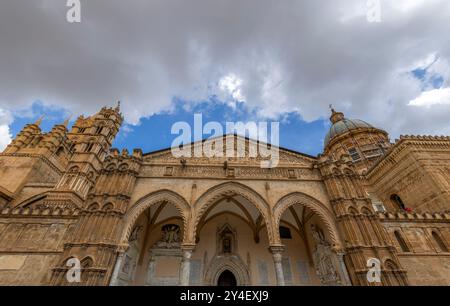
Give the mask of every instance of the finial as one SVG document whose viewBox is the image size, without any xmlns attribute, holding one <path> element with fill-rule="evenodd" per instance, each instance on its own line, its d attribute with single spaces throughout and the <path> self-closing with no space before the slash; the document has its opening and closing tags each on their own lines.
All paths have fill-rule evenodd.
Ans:
<svg viewBox="0 0 450 306">
<path fill-rule="evenodd" d="M 116 109 L 115 110 L 119 112 L 120 110 L 120 106 L 121 104 L 120 99 L 117 103 Z"/>
<path fill-rule="evenodd" d="M 71 114 L 68 118 L 67 117 L 63 124 L 66 128 L 67 127 L 69 123 L 72 116 Z"/>
<path fill-rule="evenodd" d="M 341 112 L 336 112 L 334 109 L 332 104 L 330 104 L 330 108 L 332 113 L 330 117 L 330 120 L 333 124 L 344 119 L 345 119 L 344 114 Z"/>
<path fill-rule="evenodd" d="M 42 117 L 41 115 L 35 123 L 36 126 L 37 124 L 38 128 L 42 123 L 43 119 L 45 115 L 42 115 Z"/>
<path fill-rule="evenodd" d="M 329 104 L 329 107 L 333 115 L 335 112 L 335 111 L 332 104 Z"/>
</svg>

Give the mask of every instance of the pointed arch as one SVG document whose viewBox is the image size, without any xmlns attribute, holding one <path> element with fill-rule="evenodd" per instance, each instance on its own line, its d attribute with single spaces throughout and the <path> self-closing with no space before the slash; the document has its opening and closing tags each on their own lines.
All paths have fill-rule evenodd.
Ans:
<svg viewBox="0 0 450 306">
<path fill-rule="evenodd" d="M 284 212 L 290 207 L 296 204 L 300 204 L 314 212 L 319 218 L 323 223 L 327 229 L 332 243 L 336 248 L 340 248 L 343 246 L 340 239 L 339 234 L 334 218 L 333 213 L 322 203 L 316 199 L 310 196 L 300 192 L 296 192 L 287 195 L 283 197 L 278 201 L 274 207 L 275 228 L 277 240 L 278 242 L 280 240 L 279 235 L 279 227 L 281 218 Z"/>
<path fill-rule="evenodd" d="M 136 221 L 143 212 L 150 207 L 156 204 L 163 203 L 169 203 L 174 205 L 179 212 L 183 220 L 183 241 L 186 241 L 187 235 L 189 231 L 188 225 L 190 221 L 190 207 L 187 201 L 180 195 L 172 191 L 168 190 L 160 190 L 153 193 L 147 195 L 141 198 L 133 204 L 124 217 L 124 227 L 121 238 L 122 243 L 127 243 L 129 237 L 131 233 L 133 227 Z"/>
<path fill-rule="evenodd" d="M 236 182 L 227 182 L 215 186 L 209 189 L 200 196 L 193 206 L 193 217 L 192 238 L 194 242 L 197 234 L 197 227 L 203 215 L 207 212 L 209 207 L 210 207 L 222 199 L 222 198 L 231 197 L 238 195 L 244 198 L 255 207 L 257 208 L 265 222 L 269 239 L 269 241 L 273 242 L 275 238 L 270 220 L 270 206 L 263 197 L 251 188 L 243 184 Z"/>
</svg>

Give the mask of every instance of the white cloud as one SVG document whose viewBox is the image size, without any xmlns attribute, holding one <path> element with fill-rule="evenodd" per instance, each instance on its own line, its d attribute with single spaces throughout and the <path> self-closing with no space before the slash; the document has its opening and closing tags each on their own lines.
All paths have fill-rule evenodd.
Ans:
<svg viewBox="0 0 450 306">
<path fill-rule="evenodd" d="M 244 95 L 243 97 L 242 90 L 242 85 L 243 81 L 239 77 L 232 73 L 229 74 L 224 76 L 219 80 L 219 89 L 223 91 L 228 95 L 234 100 L 238 102 L 245 101 L 246 99 Z"/>
<path fill-rule="evenodd" d="M 12 118 L 10 113 L 2 109 L 0 109 L 0 152 L 4 150 L 9 143 L 11 142 L 12 138 L 12 136 L 8 125 L 12 123 Z"/>
<path fill-rule="evenodd" d="M 328 116 L 328 105 L 332 104 L 349 117 L 358 117 L 386 129 L 396 137 L 400 133 L 438 133 L 450 130 L 450 109 L 447 104 L 433 104 L 428 107 L 410 107 L 408 103 L 420 98 L 423 84 L 411 75 L 411 71 L 438 59 L 429 69 L 430 75 L 437 74 L 444 78 L 444 88 L 450 87 L 450 41 L 444 33 L 450 33 L 450 0 L 382 0 L 381 23 L 368 23 L 366 17 L 366 0 L 286 0 L 282 1 L 264 0 L 233 1 L 225 0 L 160 0 L 148 1 L 134 0 L 84 1 L 82 7 L 82 23 L 76 24 L 66 23 L 66 7 L 58 0 L 35 0 L 31 1 L 0 1 L 0 108 L 14 112 L 31 104 L 36 98 L 49 105 L 58 105 L 74 113 L 90 113 L 121 99 L 127 123 L 136 124 L 140 118 L 171 109 L 173 96 L 190 101 L 200 101 L 214 94 L 224 98 L 225 94 L 237 100 L 244 100 L 249 109 L 259 109 L 258 116 L 275 118 L 287 112 L 298 112 L 307 122 Z M 412 120 L 421 122 L 411 127 Z"/>
<path fill-rule="evenodd" d="M 423 92 L 422 92 L 420 96 L 409 102 L 409 105 L 414 106 L 428 107 L 428 108 L 434 105 L 450 105 L 450 88 L 439 88 L 441 89 L 436 89 Z"/>
</svg>

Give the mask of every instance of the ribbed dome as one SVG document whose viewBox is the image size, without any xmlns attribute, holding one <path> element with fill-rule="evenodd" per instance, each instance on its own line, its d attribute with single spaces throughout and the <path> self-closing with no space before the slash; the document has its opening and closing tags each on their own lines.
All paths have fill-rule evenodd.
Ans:
<svg viewBox="0 0 450 306">
<path fill-rule="evenodd" d="M 325 138 L 325 146 L 327 146 L 330 140 L 335 137 L 344 133 L 351 130 L 361 128 L 374 128 L 373 126 L 364 121 L 356 119 L 345 119 L 342 113 L 336 113 L 333 109 L 333 114 L 330 121 L 334 122 L 330 129 Z"/>
</svg>

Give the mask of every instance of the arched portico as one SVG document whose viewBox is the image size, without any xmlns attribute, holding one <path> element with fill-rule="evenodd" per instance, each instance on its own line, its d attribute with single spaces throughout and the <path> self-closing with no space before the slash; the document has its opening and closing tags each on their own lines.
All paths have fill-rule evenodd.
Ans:
<svg viewBox="0 0 450 306">
<path fill-rule="evenodd" d="M 113 275 L 111 279 L 111 284 L 116 285 L 119 273 L 119 270 L 126 266 L 128 270 L 136 271 L 130 273 L 133 284 L 139 284 L 148 283 L 151 268 L 154 263 L 152 256 L 149 252 L 152 246 L 164 244 L 163 256 L 176 258 L 181 261 L 180 271 L 182 268 L 183 262 L 182 258 L 184 254 L 181 247 L 187 238 L 188 228 L 190 221 L 190 206 L 184 198 L 175 192 L 168 190 L 161 190 L 149 194 L 141 198 L 134 203 L 125 215 L 122 222 L 121 239 L 122 249 L 119 253 Z M 136 281 L 135 274 L 137 269 L 138 281 Z M 167 231 L 167 237 L 164 236 L 164 232 L 160 231 Z M 128 268 L 130 260 L 132 264 L 131 268 Z M 161 241 L 168 238 L 170 242 Z"/>
<path fill-rule="evenodd" d="M 299 204 L 309 209 L 315 213 L 321 220 L 326 227 L 332 243 L 334 248 L 338 249 L 342 248 L 342 245 L 338 230 L 334 220 L 332 211 L 328 208 L 322 203 L 316 199 L 308 195 L 299 192 L 295 192 L 287 195 L 281 198 L 275 205 L 273 210 L 274 212 L 275 225 L 274 227 L 276 231 L 276 242 L 280 243 L 279 232 L 280 221 L 283 214 L 288 208 L 296 204 Z"/>
<path fill-rule="evenodd" d="M 277 237 L 281 240 L 279 231 L 281 223 L 285 224 L 289 224 L 287 221 L 290 217 L 295 225 L 291 225 L 298 231 L 302 238 L 305 247 L 310 259 L 310 264 L 314 264 L 314 268 L 323 285 L 324 284 L 340 284 L 349 285 L 350 282 L 345 264 L 343 258 L 343 247 L 337 227 L 334 220 L 332 211 L 324 204 L 310 196 L 299 192 L 295 192 L 282 197 L 277 203 L 274 208 L 275 228 L 277 232 Z"/>
<path fill-rule="evenodd" d="M 123 222 L 124 226 L 124 230 L 122 231 L 121 240 L 124 243 L 128 243 L 127 242 L 137 218 L 147 209 L 152 206 L 159 203 L 167 202 L 173 204 L 177 209 L 182 217 L 183 221 L 184 228 L 183 241 L 185 241 L 187 236 L 188 228 L 190 221 L 190 207 L 186 200 L 181 196 L 173 191 L 167 190 L 161 190 L 145 196 L 140 199 L 134 204 L 132 206 L 126 214 Z"/>
<path fill-rule="evenodd" d="M 247 203 L 257 208 L 266 227 L 268 236 L 271 242 L 275 240 L 274 231 L 272 227 L 271 216 L 271 210 L 269 205 L 265 199 L 261 195 L 251 188 L 243 184 L 236 182 L 228 182 L 214 186 L 209 189 L 197 199 L 193 206 L 192 220 L 193 226 L 192 225 L 193 234 L 196 235 L 199 224 L 201 220 L 211 207 L 223 199 L 229 199 L 233 200 L 234 197 L 238 196 L 246 200 Z M 194 236 L 194 242 L 196 237 Z"/>
</svg>

